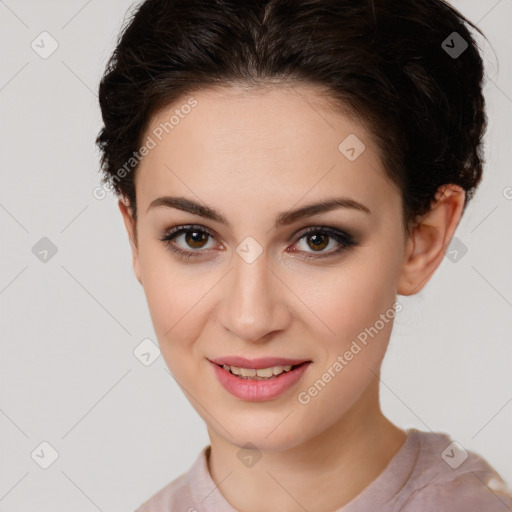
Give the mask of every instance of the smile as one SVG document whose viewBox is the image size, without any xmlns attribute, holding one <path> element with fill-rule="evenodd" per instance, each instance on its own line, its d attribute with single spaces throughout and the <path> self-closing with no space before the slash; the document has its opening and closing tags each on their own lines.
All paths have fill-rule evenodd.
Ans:
<svg viewBox="0 0 512 512">
<path fill-rule="evenodd" d="M 216 379 L 227 392 L 240 399 L 246 401 L 263 401 L 275 399 L 298 384 L 312 361 L 306 361 L 293 365 L 278 365 L 259 368 L 245 368 L 226 364 L 222 365 L 210 361 Z"/>
<path fill-rule="evenodd" d="M 290 365 L 282 366 L 275 366 L 266 368 L 256 369 L 242 368 L 235 366 L 223 365 L 224 369 L 237 376 L 245 379 L 258 380 L 266 380 L 271 379 L 285 372 L 289 372 L 294 367 Z"/>
</svg>

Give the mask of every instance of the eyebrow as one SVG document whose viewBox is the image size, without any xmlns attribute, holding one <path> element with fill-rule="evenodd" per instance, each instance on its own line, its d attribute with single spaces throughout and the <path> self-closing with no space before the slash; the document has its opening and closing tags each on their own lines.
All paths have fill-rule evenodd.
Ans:
<svg viewBox="0 0 512 512">
<path fill-rule="evenodd" d="M 339 198 L 328 199 L 320 202 L 309 204 L 299 208 L 282 212 L 277 215 L 274 228 L 291 224 L 307 217 L 339 208 L 347 208 L 371 214 L 370 209 L 361 203 L 349 198 L 343 197 Z M 231 225 L 224 215 L 214 208 L 203 205 L 184 197 L 170 196 L 164 196 L 156 199 L 151 202 L 147 210 L 158 207 L 174 208 L 218 222 L 231 228 Z"/>
</svg>

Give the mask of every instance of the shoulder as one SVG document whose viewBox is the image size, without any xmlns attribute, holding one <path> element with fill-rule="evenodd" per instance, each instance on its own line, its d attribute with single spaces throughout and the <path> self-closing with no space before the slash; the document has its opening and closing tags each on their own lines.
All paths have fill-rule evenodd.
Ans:
<svg viewBox="0 0 512 512">
<path fill-rule="evenodd" d="M 501 479 L 494 477 L 482 479 L 482 475 L 470 472 L 458 476 L 450 480 L 431 484 L 411 495 L 402 509 L 405 512 L 434 512 L 440 510 L 449 510 L 453 512 L 461 511 L 468 512 L 504 512 L 512 510 L 512 499 L 506 488 L 502 487 L 504 485 Z"/>
<path fill-rule="evenodd" d="M 504 481 L 485 459 L 476 453 L 465 449 L 458 443 L 454 441 L 445 433 L 435 433 L 419 432 L 420 440 L 420 448 L 415 470 L 408 483 L 409 491 L 403 505 L 403 512 L 430 511 L 438 511 L 442 505 L 443 510 L 470 512 L 474 511 L 501 512 L 512 510 L 512 499 L 510 491 Z"/>
<path fill-rule="evenodd" d="M 196 501 L 198 489 L 208 483 L 207 454 L 210 447 L 209 445 L 201 450 L 196 459 L 188 471 L 176 478 L 139 506 L 134 512 L 168 512 L 178 510 L 185 512 L 191 512 L 195 510 L 194 505 Z M 194 496 L 194 484 L 196 496 Z"/>
<path fill-rule="evenodd" d="M 137 508 L 134 512 L 166 512 L 172 510 L 180 510 L 186 504 L 190 502 L 191 498 L 188 483 L 188 473 L 184 473 L 161 489 Z M 185 508 L 183 512 L 187 512 Z"/>
</svg>

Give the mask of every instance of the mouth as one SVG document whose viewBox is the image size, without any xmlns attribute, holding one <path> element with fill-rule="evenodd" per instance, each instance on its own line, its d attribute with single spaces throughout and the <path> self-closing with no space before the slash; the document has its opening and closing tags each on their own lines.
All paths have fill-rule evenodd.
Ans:
<svg viewBox="0 0 512 512">
<path fill-rule="evenodd" d="M 225 390 L 235 397 L 245 401 L 263 401 L 276 399 L 297 385 L 303 379 L 304 375 L 312 361 L 294 360 L 279 358 L 270 358 L 251 360 L 235 357 L 214 360 L 209 360 L 217 380 Z"/>
<path fill-rule="evenodd" d="M 277 379 L 287 373 L 292 372 L 301 367 L 309 363 L 309 361 L 305 361 L 301 363 L 292 365 L 281 365 L 271 366 L 264 368 L 245 368 L 223 364 L 216 364 L 221 368 L 240 379 L 256 381 L 269 380 Z"/>
</svg>

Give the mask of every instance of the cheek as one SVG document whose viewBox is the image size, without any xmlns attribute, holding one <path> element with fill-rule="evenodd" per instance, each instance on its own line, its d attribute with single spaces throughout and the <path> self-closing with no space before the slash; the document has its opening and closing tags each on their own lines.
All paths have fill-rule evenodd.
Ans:
<svg viewBox="0 0 512 512">
<path fill-rule="evenodd" d="M 195 358 L 191 358 L 189 353 L 194 347 L 194 341 L 199 337 L 208 316 L 203 312 L 206 297 L 216 283 L 215 273 L 192 265 L 186 266 L 175 261 L 173 256 L 160 248 L 147 245 L 147 249 L 141 251 L 140 255 L 145 294 L 152 322 L 163 356 L 172 372 L 180 373 L 180 368 L 194 364 Z"/>
<path fill-rule="evenodd" d="M 386 352 L 396 312 L 393 306 L 396 301 L 395 277 L 397 272 L 396 253 L 385 246 L 366 247 L 343 264 L 318 281 L 324 285 L 313 290 L 306 301 L 322 320 L 314 336 L 318 339 L 323 350 L 314 373 L 310 377 L 301 387 L 308 411 L 319 418 L 326 403 L 337 404 L 324 419 L 327 424 L 350 407 L 367 387 L 379 368 Z M 329 329 L 325 330 L 324 323 Z"/>
<path fill-rule="evenodd" d="M 394 304 L 396 296 L 396 268 L 392 254 L 383 254 L 382 252 L 360 251 L 336 266 L 329 269 L 322 275 L 315 274 L 315 280 L 294 280 L 302 285 L 296 289 L 298 295 L 315 315 L 308 315 L 319 333 L 325 339 L 330 339 L 332 344 L 338 346 L 345 344 L 367 327 L 372 325 Z"/>
<path fill-rule="evenodd" d="M 382 265 L 366 265 L 357 272 L 341 273 L 339 277 L 329 281 L 329 287 L 324 295 L 317 294 L 316 299 L 323 322 L 329 326 L 329 335 L 325 337 L 325 330 L 316 332 L 319 346 L 323 346 L 323 353 L 319 357 L 315 370 L 300 388 L 299 402 L 309 418 L 316 418 L 315 428 L 321 429 L 326 428 L 349 410 L 367 388 L 379 369 L 386 352 L 396 312 L 393 306 L 396 301 L 392 280 L 388 278 Z"/>
</svg>

